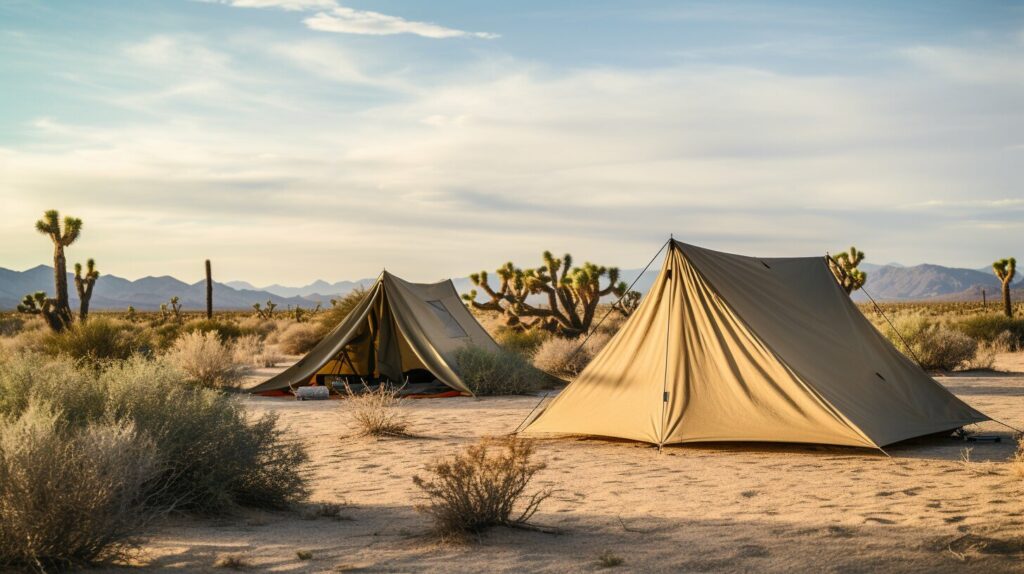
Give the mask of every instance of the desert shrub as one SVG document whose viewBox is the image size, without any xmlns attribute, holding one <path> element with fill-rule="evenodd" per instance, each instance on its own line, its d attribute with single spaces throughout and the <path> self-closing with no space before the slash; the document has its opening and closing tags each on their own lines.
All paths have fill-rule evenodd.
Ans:
<svg viewBox="0 0 1024 574">
<path fill-rule="evenodd" d="M 954 328 L 962 333 L 979 341 L 991 343 L 1001 339 L 1004 343 L 1008 343 L 1010 352 L 1024 347 L 1024 319 L 1019 318 L 1015 319 L 1009 318 L 1003 315 L 987 314 L 969 317 L 958 321 L 952 324 Z"/>
<path fill-rule="evenodd" d="M 1016 475 L 1022 479 L 1024 479 L 1024 440 L 1021 440 L 1018 444 L 1018 448 L 1011 463 L 1013 469 Z"/>
<path fill-rule="evenodd" d="M 380 384 L 375 390 L 365 386 L 361 392 L 354 392 L 346 382 L 345 389 L 348 399 L 343 401 L 345 409 L 349 411 L 352 420 L 359 434 L 371 436 L 400 436 L 405 435 L 409 424 L 408 416 L 402 406 L 399 394 L 400 389 L 388 384 Z"/>
<path fill-rule="evenodd" d="M 277 340 L 280 348 L 285 354 L 298 355 L 305 354 L 311 350 L 318 344 L 324 334 L 318 326 L 318 325 L 310 323 L 293 323 L 280 332 Z"/>
<path fill-rule="evenodd" d="M 8 315 L 4 316 L 0 316 L 0 337 L 12 337 L 21 332 L 25 324 L 25 317 L 18 315 Z"/>
<path fill-rule="evenodd" d="M 320 338 L 321 338 L 340 324 L 362 301 L 367 296 L 368 292 L 364 287 L 357 287 L 337 300 L 332 301 L 332 306 L 326 309 L 318 315 L 317 320 L 319 327 Z"/>
<path fill-rule="evenodd" d="M 233 360 L 239 365 L 244 364 L 252 365 L 259 363 L 258 358 L 264 351 L 264 344 L 260 336 L 255 334 L 243 335 L 233 342 L 231 347 Z"/>
<path fill-rule="evenodd" d="M 73 428 L 82 428 L 101 421 L 133 425 L 137 432 L 149 438 L 161 463 L 161 474 L 151 483 L 150 504 L 205 513 L 226 512 L 238 504 L 280 507 L 305 498 L 308 493 L 305 467 L 309 456 L 300 443 L 286 439 L 273 414 L 250 421 L 238 400 L 216 391 L 199 388 L 184 381 L 184 376 L 171 364 L 139 358 L 107 365 L 101 371 L 77 368 L 71 360 L 19 354 L 0 363 L 0 416 L 17 417 L 33 402 L 46 402 Z"/>
<path fill-rule="evenodd" d="M 72 327 L 59 333 L 48 333 L 42 340 L 42 351 L 53 356 L 62 355 L 77 359 L 83 359 L 94 363 L 106 360 L 124 360 L 136 354 L 149 354 L 154 346 L 149 331 L 132 323 L 103 317 L 92 317 L 88 321 L 75 323 Z"/>
<path fill-rule="evenodd" d="M 417 508 L 433 520 L 436 531 L 444 537 L 480 532 L 492 526 L 520 526 L 526 524 L 544 500 L 551 494 L 551 490 L 541 490 L 527 496 L 526 490 L 534 476 L 546 466 L 542 463 L 533 462 L 534 447 L 532 442 L 514 437 L 506 437 L 501 439 L 486 438 L 449 458 L 440 460 L 427 466 L 428 477 L 413 476 L 413 482 L 426 494 L 427 502 Z"/>
<path fill-rule="evenodd" d="M 0 421 L 0 566 L 43 569 L 68 567 L 121 557 L 138 542 L 139 532 L 152 514 L 146 507 L 147 486 L 159 473 L 158 459 L 149 440 L 138 434 L 129 423 L 94 423 L 72 433 L 60 416 L 45 405 L 33 403 L 17 417 Z"/>
<path fill-rule="evenodd" d="M 610 568 L 619 566 L 624 564 L 624 559 L 610 550 L 604 550 L 598 557 L 598 565 L 603 568 Z"/>
<path fill-rule="evenodd" d="M 901 352 L 912 359 L 916 357 L 921 367 L 927 370 L 952 370 L 967 365 L 975 358 L 979 346 L 977 341 L 961 332 L 937 323 L 926 317 L 914 314 L 895 317 L 893 321 L 894 328 L 886 325 L 884 333 Z"/>
<path fill-rule="evenodd" d="M 183 325 L 182 330 L 185 333 L 216 333 L 222 342 L 227 342 L 232 341 L 243 335 L 241 328 L 233 322 L 214 319 L 197 319 L 188 322 Z"/>
<path fill-rule="evenodd" d="M 591 361 L 610 339 L 611 335 L 606 332 L 599 331 L 594 333 L 588 338 L 567 339 L 555 337 L 544 342 L 533 357 L 533 364 L 539 369 L 555 375 L 573 377 L 581 373 Z"/>
<path fill-rule="evenodd" d="M 272 368 L 285 361 L 285 357 L 276 350 L 276 348 L 265 346 L 263 351 L 254 358 L 254 362 L 258 367 Z"/>
<path fill-rule="evenodd" d="M 182 325 L 175 322 L 168 322 L 156 325 L 151 328 L 153 335 L 155 348 L 161 351 L 164 351 L 171 348 L 177 340 L 182 335 Z"/>
<path fill-rule="evenodd" d="M 231 348 L 221 342 L 217 334 L 213 332 L 204 333 L 195 332 L 182 335 L 166 355 L 167 361 L 185 375 L 187 381 L 205 387 L 229 387 L 235 385 L 241 377 L 241 371 L 235 362 Z"/>
<path fill-rule="evenodd" d="M 507 350 L 517 353 L 527 358 L 532 357 L 539 347 L 553 336 L 549 332 L 538 329 L 529 330 L 513 329 L 503 327 L 497 331 L 495 339 L 501 346 Z"/>
<path fill-rule="evenodd" d="M 243 335 L 253 334 L 258 335 L 261 339 L 265 339 L 270 334 L 277 329 L 277 322 L 269 319 L 265 319 L 257 316 L 251 316 L 243 319 L 239 322 L 238 327 Z"/>
<path fill-rule="evenodd" d="M 532 392 L 542 388 L 546 381 L 544 375 L 517 353 L 501 349 L 494 351 L 474 346 L 467 346 L 457 351 L 455 356 L 459 371 L 464 381 L 475 395 L 498 395 L 521 394 Z"/>
</svg>

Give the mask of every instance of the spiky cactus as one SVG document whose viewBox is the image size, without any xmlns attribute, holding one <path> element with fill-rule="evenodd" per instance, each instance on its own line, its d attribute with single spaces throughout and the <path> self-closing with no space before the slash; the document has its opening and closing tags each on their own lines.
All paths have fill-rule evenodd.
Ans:
<svg viewBox="0 0 1024 574">
<path fill-rule="evenodd" d="M 205 262 L 206 286 L 206 309 L 207 319 L 212 319 L 213 315 L 213 286 L 212 277 L 211 262 L 208 258 Z"/>
<path fill-rule="evenodd" d="M 847 294 L 851 294 L 854 291 L 862 288 L 866 281 L 867 276 L 866 272 L 858 269 L 858 265 L 863 261 L 865 256 L 864 252 L 860 251 L 855 247 L 851 246 L 850 251 L 840 253 L 835 256 L 828 259 L 829 266 L 835 277 Z"/>
<path fill-rule="evenodd" d="M 1013 308 L 1011 302 L 1010 286 L 1015 276 L 1015 267 L 1016 263 L 1015 258 L 1011 258 L 998 260 L 993 263 L 993 269 L 996 276 L 1001 282 L 1004 310 L 1006 316 L 1012 318 L 1013 314 Z"/>
<path fill-rule="evenodd" d="M 74 267 L 74 280 L 77 293 L 80 301 L 79 320 L 84 322 L 87 318 L 89 310 L 89 306 L 94 286 L 100 274 L 95 266 L 95 261 L 91 258 L 87 260 L 85 272 L 83 276 L 83 268 L 80 263 L 76 263 Z"/>
<path fill-rule="evenodd" d="M 470 275 L 471 281 L 489 296 L 491 300 L 481 303 L 476 301 L 477 293 L 475 289 L 462 297 L 475 309 L 503 313 L 509 327 L 526 329 L 542 328 L 566 337 L 574 337 L 589 330 L 601 298 L 611 294 L 622 296 L 626 294 L 627 284 L 618 281 L 619 269 L 600 266 L 588 262 L 579 267 L 573 267 L 571 254 L 557 259 L 547 250 L 542 256 L 543 265 L 536 268 L 522 269 L 509 262 L 496 270 L 499 281 L 497 288 L 491 287 L 488 273 L 484 271 Z M 547 299 L 547 307 L 540 307 L 529 304 L 526 299 L 531 295 L 544 295 Z M 530 323 L 523 322 L 528 316 L 534 318 Z M 608 284 L 602 287 L 600 282 L 607 278 Z"/>
<path fill-rule="evenodd" d="M 54 269 L 55 291 L 54 301 L 44 313 L 52 313 L 51 317 L 46 318 L 51 327 L 58 331 L 65 329 L 71 324 L 72 318 L 69 301 L 67 279 L 66 259 L 64 249 L 74 243 L 80 235 L 82 227 L 81 219 L 70 217 L 64 217 L 62 226 L 59 212 L 55 210 L 49 210 L 44 213 L 43 218 L 35 223 L 37 231 L 49 237 L 54 245 Z"/>
</svg>

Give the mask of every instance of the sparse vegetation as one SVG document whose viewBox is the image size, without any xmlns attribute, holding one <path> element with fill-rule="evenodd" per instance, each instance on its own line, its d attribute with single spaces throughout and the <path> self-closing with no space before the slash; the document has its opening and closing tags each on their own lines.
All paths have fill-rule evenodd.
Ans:
<svg viewBox="0 0 1024 574">
<path fill-rule="evenodd" d="M 624 559 L 610 550 L 604 550 L 598 557 L 598 564 L 603 568 L 610 568 L 619 566 L 624 564 Z"/>
<path fill-rule="evenodd" d="M 313 552 L 306 550 L 297 550 L 296 553 L 296 557 L 300 560 L 305 561 L 309 560 L 313 558 Z"/>
<path fill-rule="evenodd" d="M 523 394 L 536 391 L 543 387 L 546 381 L 545 375 L 536 369 L 519 354 L 505 350 L 492 351 L 474 346 L 467 346 L 457 351 L 456 356 L 459 371 L 464 381 L 473 393 L 480 396 L 493 395 Z"/>
<path fill-rule="evenodd" d="M 149 440 L 139 435 L 130 423 L 97 422 L 75 432 L 51 406 L 38 401 L 33 402 L 13 418 L 0 419 L 0 567 L 64 568 L 122 557 L 138 543 L 140 530 L 154 514 L 147 506 L 147 485 L 159 475 L 158 459 Z"/>
<path fill-rule="evenodd" d="M 214 567 L 235 570 L 243 570 L 251 568 L 253 566 L 251 562 L 241 555 L 234 554 L 220 557 L 214 562 Z"/>
<path fill-rule="evenodd" d="M 294 355 L 299 355 L 307 353 L 311 350 L 319 343 L 322 338 L 322 334 L 321 330 L 317 325 L 309 323 L 292 323 L 278 334 L 278 344 L 280 348 L 284 353 Z"/>
<path fill-rule="evenodd" d="M 883 332 L 898 349 L 910 358 L 917 360 L 922 368 L 928 370 L 954 370 L 969 364 L 976 357 L 979 345 L 976 340 L 958 331 L 918 314 L 893 317 L 893 326 L 886 326 Z"/>
<path fill-rule="evenodd" d="M 150 331 L 132 323 L 105 317 L 95 317 L 87 322 L 80 321 L 64 330 L 47 334 L 40 342 L 42 351 L 53 356 L 65 356 L 94 363 L 112 360 L 125 360 L 137 354 L 150 354 L 154 345 Z"/>
<path fill-rule="evenodd" d="M 364 385 L 362 392 L 356 392 L 346 383 L 344 387 L 348 398 L 343 403 L 345 409 L 349 411 L 356 428 L 361 435 L 381 437 L 386 436 L 399 436 L 406 435 L 409 424 L 409 417 L 402 407 L 399 395 L 400 389 L 384 382 L 374 389 Z"/>
<path fill-rule="evenodd" d="M 167 361 L 185 375 L 187 381 L 206 388 L 234 386 L 240 378 L 242 373 L 230 347 L 222 343 L 218 335 L 213 332 L 202 333 L 197 331 L 185 334 L 178 338 L 166 356 Z"/>
<path fill-rule="evenodd" d="M 426 494 L 427 502 L 417 508 L 432 519 L 437 533 L 445 538 L 458 537 L 472 533 L 479 533 L 493 526 L 521 527 L 526 525 L 544 500 L 551 495 L 551 490 L 543 489 L 527 495 L 527 488 L 537 472 L 545 468 L 544 463 L 533 462 L 534 446 L 532 442 L 514 437 L 486 438 L 455 455 L 427 466 L 428 477 L 414 476 L 412 481 Z"/>
</svg>

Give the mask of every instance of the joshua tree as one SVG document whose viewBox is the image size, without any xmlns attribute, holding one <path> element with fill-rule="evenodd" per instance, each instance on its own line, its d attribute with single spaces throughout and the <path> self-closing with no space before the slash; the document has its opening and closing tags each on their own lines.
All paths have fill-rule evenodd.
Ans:
<svg viewBox="0 0 1024 574">
<path fill-rule="evenodd" d="M 268 300 L 265 307 L 261 307 L 260 303 L 255 303 L 252 307 L 254 308 L 256 316 L 265 319 L 272 319 L 274 310 L 276 307 L 278 305 L 271 300 Z"/>
<path fill-rule="evenodd" d="M 172 318 L 176 321 L 179 321 L 181 317 L 181 306 L 179 298 L 180 297 L 174 296 L 170 298 L 169 303 L 161 304 L 160 307 L 160 311 L 162 319 Z"/>
<path fill-rule="evenodd" d="M 851 246 L 849 252 L 844 252 L 840 253 L 834 257 L 829 257 L 829 266 L 839 283 L 848 294 L 863 287 L 867 277 L 866 273 L 858 269 L 858 265 L 862 262 L 865 256 L 864 252 L 860 251 L 855 247 Z"/>
<path fill-rule="evenodd" d="M 133 305 L 129 305 L 127 309 L 126 318 L 130 321 L 134 322 L 136 318 L 136 310 Z"/>
<path fill-rule="evenodd" d="M 50 238 L 54 245 L 54 264 L 55 294 L 53 303 L 48 306 L 50 310 L 42 310 L 43 314 L 52 313 L 52 317 L 47 317 L 47 322 L 56 330 L 62 330 L 71 324 L 72 316 L 69 303 L 66 262 L 64 248 L 75 242 L 81 233 L 82 225 L 81 219 L 70 217 L 64 217 L 62 227 L 58 210 L 47 210 L 42 219 L 36 222 L 36 230 Z"/>
<path fill-rule="evenodd" d="M 17 311 L 22 313 L 42 316 L 52 330 L 59 331 L 64 328 L 65 324 L 60 319 L 54 308 L 56 299 L 48 298 L 43 290 L 32 294 L 25 295 L 21 303 L 17 305 Z"/>
<path fill-rule="evenodd" d="M 89 305 L 95 283 L 100 274 L 96 268 L 94 260 L 90 258 L 87 262 L 84 276 L 82 273 L 83 269 L 81 263 L 76 263 L 74 267 L 75 276 L 74 280 L 80 303 L 79 320 L 84 322 L 87 318 L 89 310 Z"/>
<path fill-rule="evenodd" d="M 208 258 L 205 262 L 206 284 L 206 309 L 207 319 L 212 319 L 213 315 L 213 287 L 211 267 L 211 263 Z"/>
<path fill-rule="evenodd" d="M 1015 258 L 1011 258 L 999 260 L 993 263 L 993 269 L 995 274 L 1001 282 L 1004 308 L 1004 312 L 1007 316 L 1012 318 L 1013 314 L 1013 309 L 1011 303 L 1010 285 L 1015 276 L 1015 267 L 1016 263 Z"/>
<path fill-rule="evenodd" d="M 627 284 L 618 281 L 619 270 L 586 262 L 580 267 L 572 267 L 572 257 L 568 253 L 559 259 L 546 251 L 543 255 L 543 266 L 524 270 L 509 262 L 496 270 L 500 281 L 497 290 L 491 286 L 486 271 L 470 275 L 471 280 L 491 298 L 482 304 L 476 301 L 476 290 L 462 296 L 473 308 L 503 313 L 510 327 L 525 329 L 542 328 L 567 337 L 574 337 L 589 330 L 601 297 L 613 294 L 621 297 L 627 293 Z M 537 307 L 526 302 L 529 295 L 545 294 L 548 303 L 547 307 Z M 600 287 L 601 278 L 607 278 L 608 286 Z M 529 324 L 522 320 L 528 317 L 535 318 Z M 628 307 L 619 310 L 628 314 Z"/>
</svg>

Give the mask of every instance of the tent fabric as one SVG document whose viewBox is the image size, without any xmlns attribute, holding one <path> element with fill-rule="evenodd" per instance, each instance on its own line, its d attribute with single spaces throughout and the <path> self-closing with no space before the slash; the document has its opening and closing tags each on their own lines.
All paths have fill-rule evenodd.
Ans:
<svg viewBox="0 0 1024 574">
<path fill-rule="evenodd" d="M 900 353 L 868 321 L 834 279 L 824 257 L 758 258 L 718 252 L 673 241 L 656 281 L 635 313 L 582 373 L 523 431 L 525 435 L 590 435 L 622 438 L 659 444 L 717 441 L 744 441 L 810 443 L 878 448 L 901 440 L 948 430 L 989 418 L 965 404 Z"/>
<path fill-rule="evenodd" d="M 472 394 L 455 367 L 455 352 L 466 346 L 475 346 L 497 351 L 498 346 L 462 303 L 451 280 L 430 284 L 410 283 L 384 271 L 365 297 L 340 324 L 303 358 L 283 372 L 249 391 L 253 393 L 265 393 L 310 384 L 319 373 L 351 374 L 369 376 L 385 376 L 394 381 L 402 381 L 403 373 L 416 369 L 427 370 L 442 383 L 462 393 Z"/>
</svg>

